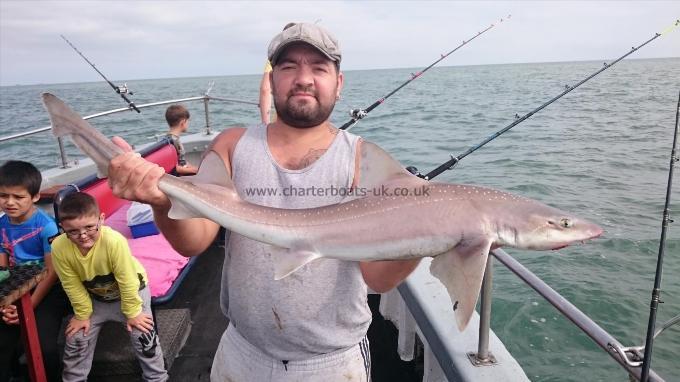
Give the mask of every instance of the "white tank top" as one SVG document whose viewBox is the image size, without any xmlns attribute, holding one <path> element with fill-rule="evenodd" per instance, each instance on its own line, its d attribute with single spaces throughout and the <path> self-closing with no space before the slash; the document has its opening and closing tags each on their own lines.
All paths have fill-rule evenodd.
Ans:
<svg viewBox="0 0 680 382">
<path fill-rule="evenodd" d="M 366 333 L 371 321 L 371 313 L 367 303 L 367 288 L 357 262 L 323 259 L 313 261 L 282 280 L 275 281 L 271 256 L 286 256 L 285 250 L 251 240 L 235 233 L 229 233 L 222 279 L 221 308 L 241 335 L 250 343 L 277 360 L 300 360 L 350 347 L 359 343 Z M 308 167 L 298 170 L 285 169 L 278 165 L 270 152 L 266 138 L 267 127 L 262 125 L 248 128 L 235 147 L 231 161 L 233 181 L 240 196 L 247 201 L 265 206 L 294 209 L 318 207 L 342 202 L 346 198 L 340 195 L 306 196 L 283 196 L 283 189 L 330 189 L 331 187 L 349 189 L 353 180 L 358 136 L 340 130 L 326 152 Z"/>
</svg>

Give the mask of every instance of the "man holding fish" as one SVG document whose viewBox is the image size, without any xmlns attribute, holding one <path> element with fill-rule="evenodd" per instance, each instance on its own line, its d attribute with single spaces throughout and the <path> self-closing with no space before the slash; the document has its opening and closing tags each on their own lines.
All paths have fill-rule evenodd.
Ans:
<svg viewBox="0 0 680 382">
<path fill-rule="evenodd" d="M 221 225 L 230 232 L 223 270 L 221 306 L 230 323 L 215 354 L 211 376 L 213 381 L 309 381 L 368 380 L 371 371 L 366 333 L 371 317 L 366 301 L 367 286 L 380 293 L 395 287 L 416 267 L 421 257 L 432 257 L 430 271 L 449 292 L 459 330 L 464 330 L 474 312 L 489 251 L 502 246 L 536 250 L 556 249 L 602 235 L 602 229 L 595 224 L 530 199 L 487 188 L 466 185 L 429 182 L 411 174 L 380 147 L 333 127 L 328 119 L 344 83 L 339 68 L 341 57 L 337 42 L 326 30 L 311 24 L 297 24 L 275 36 L 269 47 L 274 102 L 279 118 L 272 124 L 243 129 L 229 129 L 220 134 L 206 153 L 196 176 L 177 178 L 129 151 L 129 146 L 121 140 L 114 144 L 58 98 L 46 92 L 42 96 L 56 137 L 70 136 L 76 145 L 96 163 L 99 175 L 106 176 L 116 196 L 151 204 L 157 225 L 177 250 L 189 257 L 203 252 L 215 238 Z M 286 194 L 287 190 L 313 190 L 312 194 Z M 348 192 L 324 192 L 336 190 L 357 190 L 348 196 Z"/>
<path fill-rule="evenodd" d="M 361 262 L 327 259 L 310 262 L 284 279 L 276 280 L 272 257 L 287 256 L 287 251 L 231 232 L 226 248 L 221 295 L 222 310 L 230 320 L 214 358 L 210 380 L 219 381 L 370 380 L 370 357 L 366 333 L 371 320 L 371 313 L 367 303 L 367 286 L 377 292 L 385 292 L 396 286 L 417 266 L 420 258 L 406 260 Z M 337 40 L 327 31 L 315 24 L 299 23 L 276 35 L 269 46 L 268 57 L 272 64 L 271 81 L 277 120 L 269 125 L 227 129 L 215 139 L 211 148 L 222 159 L 240 196 L 251 203 L 272 207 L 290 209 L 312 208 L 340 203 L 347 199 L 345 195 L 285 196 L 280 191 L 287 188 L 350 189 L 359 185 L 361 138 L 332 126 L 329 118 L 342 89 L 344 78 L 340 70 L 341 54 Z M 163 169 L 128 152 L 113 159 L 109 168 L 109 181 L 115 194 L 124 198 L 148 203 L 153 207 L 156 223 L 175 249 L 188 256 L 198 255 L 210 245 L 219 231 L 218 223 L 202 218 L 175 220 L 168 218 L 170 200 L 156 185 L 164 173 Z M 257 188 L 279 191 L 264 195 L 245 191 Z"/>
</svg>

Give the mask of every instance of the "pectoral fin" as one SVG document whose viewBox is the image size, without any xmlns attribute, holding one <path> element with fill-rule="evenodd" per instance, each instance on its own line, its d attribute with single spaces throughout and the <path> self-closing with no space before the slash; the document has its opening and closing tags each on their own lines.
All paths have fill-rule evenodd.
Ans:
<svg viewBox="0 0 680 382">
<path fill-rule="evenodd" d="M 290 250 L 272 254 L 272 259 L 274 263 L 275 275 L 275 280 L 280 280 L 288 276 L 308 263 L 321 257 L 321 255 L 313 250 L 295 249 L 290 249 Z"/>
<path fill-rule="evenodd" d="M 201 214 L 182 201 L 176 198 L 171 198 L 171 207 L 168 213 L 168 217 L 172 219 L 178 220 L 194 218 L 199 217 L 203 217 Z"/>
<path fill-rule="evenodd" d="M 487 259 L 491 244 L 491 240 L 480 240 L 472 242 L 467 242 L 458 245 L 449 251 L 434 257 L 430 267 L 430 272 L 444 284 L 450 296 L 454 309 L 459 330 L 464 331 L 474 311 L 481 286 Z"/>
</svg>

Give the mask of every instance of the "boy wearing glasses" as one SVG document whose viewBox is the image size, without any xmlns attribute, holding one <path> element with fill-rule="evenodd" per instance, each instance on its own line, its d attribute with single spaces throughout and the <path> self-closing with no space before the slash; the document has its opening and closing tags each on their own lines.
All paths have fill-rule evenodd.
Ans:
<svg viewBox="0 0 680 382">
<path fill-rule="evenodd" d="M 78 192 L 67 195 L 62 201 L 58 209 L 60 224 L 65 233 L 56 238 L 52 245 L 54 266 L 73 308 L 74 316 L 69 320 L 66 330 L 62 377 L 64 382 L 86 380 L 90 370 L 98 334 L 105 321 L 117 321 L 125 324 L 142 370 L 145 381 L 166 381 L 168 377 L 164 365 L 162 352 L 155 329 L 150 308 L 150 295 L 146 272 L 140 263 L 132 256 L 125 237 L 109 227 L 102 225 L 104 217 L 93 197 L 85 193 Z"/>
<path fill-rule="evenodd" d="M 51 249 L 50 241 L 58 235 L 58 229 L 53 219 L 34 205 L 40 198 L 39 192 L 42 180 L 39 170 L 30 163 L 22 161 L 7 161 L 0 168 L 0 209 L 5 213 L 0 218 L 0 266 L 18 266 L 30 262 L 40 262 L 47 270 L 47 275 L 35 288 L 31 294 L 31 301 L 35 312 L 36 322 L 46 374 L 49 381 L 58 380 L 61 366 L 57 342 L 61 321 L 69 312 L 68 301 L 62 289 L 52 266 Z M 12 376 L 19 373 L 16 351 L 20 335 L 19 320 L 16 305 L 7 305 L 0 308 L 0 382 L 8 381 Z"/>
</svg>

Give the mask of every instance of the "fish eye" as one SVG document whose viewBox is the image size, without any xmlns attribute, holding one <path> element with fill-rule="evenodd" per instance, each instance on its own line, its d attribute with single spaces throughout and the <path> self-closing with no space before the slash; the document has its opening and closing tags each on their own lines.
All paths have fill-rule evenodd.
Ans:
<svg viewBox="0 0 680 382">
<path fill-rule="evenodd" d="M 560 225 L 565 228 L 569 228 L 573 226 L 573 224 L 571 220 L 567 218 L 562 218 L 560 221 Z"/>
</svg>

